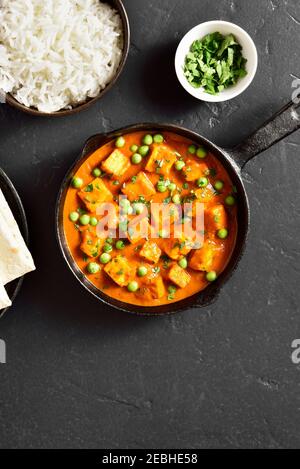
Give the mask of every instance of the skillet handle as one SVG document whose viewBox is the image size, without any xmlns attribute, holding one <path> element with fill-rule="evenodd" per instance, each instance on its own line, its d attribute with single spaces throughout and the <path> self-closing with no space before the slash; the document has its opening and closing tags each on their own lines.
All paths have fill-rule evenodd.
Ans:
<svg viewBox="0 0 300 469">
<path fill-rule="evenodd" d="M 285 106 L 261 127 L 243 142 L 233 149 L 232 154 L 236 162 L 240 166 L 241 170 L 249 160 L 266 150 L 300 128 L 300 99 L 298 103 L 292 101 Z"/>
</svg>

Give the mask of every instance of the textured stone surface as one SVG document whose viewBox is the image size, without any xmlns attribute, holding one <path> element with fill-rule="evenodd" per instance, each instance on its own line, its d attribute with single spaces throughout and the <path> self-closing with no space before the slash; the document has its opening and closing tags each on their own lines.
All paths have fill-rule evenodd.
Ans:
<svg viewBox="0 0 300 469">
<path fill-rule="evenodd" d="M 0 105 L 0 164 L 13 180 L 24 202 L 30 226 L 32 251 L 37 263 L 37 272 L 27 277 L 17 301 L 0 325 L 0 337 L 7 342 L 7 365 L 0 365 L 0 447 L 184 448 L 237 447 L 300 447 L 300 368 L 291 363 L 291 341 L 300 337 L 299 278 L 300 134 L 296 133 L 248 164 L 244 173 L 252 211 L 252 227 L 246 253 L 237 272 L 224 289 L 217 303 L 210 308 L 190 311 L 168 318 L 146 320 L 128 316 L 106 308 L 84 291 L 69 271 L 58 250 L 54 234 L 54 204 L 62 178 L 78 153 L 86 138 L 95 133 L 142 121 L 161 121 L 178 123 L 195 130 L 224 146 L 232 146 L 238 143 L 291 98 L 293 76 L 300 76 L 300 8 L 298 0 L 188 0 L 126 0 L 132 31 L 132 47 L 126 68 L 117 85 L 97 104 L 83 114 L 61 119 L 41 119 L 21 114 L 4 105 Z M 173 57 L 178 40 L 190 28 L 201 21 L 220 18 L 236 22 L 248 30 L 258 46 L 260 61 L 258 73 L 253 85 L 240 97 L 228 103 L 217 105 L 200 103 L 185 93 L 176 82 L 173 69 Z"/>
</svg>

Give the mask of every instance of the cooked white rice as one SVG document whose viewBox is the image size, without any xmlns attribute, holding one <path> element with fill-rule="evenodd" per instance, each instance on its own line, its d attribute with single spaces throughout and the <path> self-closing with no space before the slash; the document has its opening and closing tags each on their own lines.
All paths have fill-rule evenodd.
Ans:
<svg viewBox="0 0 300 469">
<path fill-rule="evenodd" d="M 0 89 L 7 93 L 11 93 L 18 101 L 28 107 L 34 107 L 41 111 L 48 113 L 71 107 L 98 95 L 112 79 L 116 73 L 122 56 L 123 42 L 122 22 L 118 13 L 109 5 L 96 0 L 0 0 Z"/>
</svg>

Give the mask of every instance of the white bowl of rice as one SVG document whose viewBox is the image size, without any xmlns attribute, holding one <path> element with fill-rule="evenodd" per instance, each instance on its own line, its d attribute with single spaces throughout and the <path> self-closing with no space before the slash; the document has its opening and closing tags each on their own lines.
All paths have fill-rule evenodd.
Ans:
<svg viewBox="0 0 300 469">
<path fill-rule="evenodd" d="M 0 91 L 6 102 L 23 111 L 39 115 L 66 115 L 81 111 L 102 97 L 114 84 L 122 71 L 128 55 L 130 40 L 129 20 L 121 0 L 2 0 L 0 4 Z"/>
</svg>

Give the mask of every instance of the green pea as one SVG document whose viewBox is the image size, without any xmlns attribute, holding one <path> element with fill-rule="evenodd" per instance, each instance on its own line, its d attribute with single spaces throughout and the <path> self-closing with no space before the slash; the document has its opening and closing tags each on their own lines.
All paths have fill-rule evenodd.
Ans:
<svg viewBox="0 0 300 469">
<path fill-rule="evenodd" d="M 177 161 L 175 164 L 175 166 L 176 170 L 181 171 L 185 166 L 185 165 L 184 161 Z"/>
<path fill-rule="evenodd" d="M 153 139 L 152 135 L 148 134 L 144 136 L 143 140 L 142 140 L 144 145 L 151 145 L 153 143 Z"/>
<path fill-rule="evenodd" d="M 186 269 L 188 266 L 188 262 L 186 258 L 183 258 L 179 260 L 178 264 L 181 268 Z"/>
<path fill-rule="evenodd" d="M 141 203 L 134 203 L 133 205 L 133 209 L 136 214 L 138 215 L 142 214 L 145 208 L 145 205 Z"/>
<path fill-rule="evenodd" d="M 154 142 L 157 143 L 161 143 L 165 140 L 164 139 L 163 135 L 159 134 L 156 134 L 153 138 Z"/>
<path fill-rule="evenodd" d="M 141 155 L 137 153 L 136 153 L 132 155 L 131 160 L 133 164 L 137 164 L 136 165 L 141 163 L 142 159 L 143 159 Z"/>
<path fill-rule="evenodd" d="M 120 201 L 120 205 L 122 208 L 127 207 L 131 205 L 129 200 L 126 197 L 122 197 Z"/>
<path fill-rule="evenodd" d="M 127 227 L 128 223 L 127 221 L 121 221 L 119 224 L 119 230 L 122 231 L 126 232 L 127 231 Z"/>
<path fill-rule="evenodd" d="M 103 248 L 103 252 L 107 253 L 112 251 L 113 249 L 112 245 L 110 244 L 104 244 Z"/>
<path fill-rule="evenodd" d="M 165 229 L 161 229 L 163 230 L 159 230 L 158 234 L 159 238 L 164 239 L 168 238 L 169 236 L 169 234 L 167 230 Z"/>
<path fill-rule="evenodd" d="M 175 294 L 177 290 L 178 289 L 174 286 L 172 285 L 168 287 L 168 293 L 173 294 Z"/>
<path fill-rule="evenodd" d="M 128 212 L 129 214 L 131 207 L 132 209 L 131 204 L 129 200 L 125 198 L 122 198 L 120 201 L 120 206 L 122 210 L 123 213 L 128 214 Z"/>
<path fill-rule="evenodd" d="M 111 255 L 108 253 L 103 253 L 99 258 L 100 262 L 103 264 L 107 264 L 111 259 Z"/>
<path fill-rule="evenodd" d="M 149 147 L 148 145 L 144 145 L 140 147 L 139 147 L 138 152 L 142 157 L 143 155 L 143 157 L 148 155 L 149 151 Z"/>
<path fill-rule="evenodd" d="M 163 193 L 167 191 L 167 187 L 165 182 L 163 181 L 159 181 L 157 184 L 157 190 L 161 193 Z"/>
<path fill-rule="evenodd" d="M 124 249 L 125 245 L 124 241 L 120 240 L 119 239 L 116 243 L 115 248 L 116 246 L 116 249 L 120 250 Z"/>
<path fill-rule="evenodd" d="M 115 146 L 118 148 L 120 148 L 124 147 L 126 142 L 125 141 L 124 137 L 121 136 L 117 138 L 115 142 Z"/>
<path fill-rule="evenodd" d="M 78 212 L 71 212 L 69 215 L 69 217 L 70 221 L 74 222 L 78 221 L 79 217 L 79 216 Z"/>
<path fill-rule="evenodd" d="M 123 214 L 132 214 L 133 212 L 133 208 L 131 206 L 130 201 L 129 201 L 126 199 L 122 199 L 120 203 L 120 204 Z"/>
<path fill-rule="evenodd" d="M 207 186 L 209 182 L 207 178 L 205 177 L 201 177 L 203 178 L 199 178 L 196 183 L 198 187 L 203 188 L 207 187 Z"/>
<path fill-rule="evenodd" d="M 136 153 L 137 152 L 139 147 L 137 146 L 139 145 L 133 144 L 130 148 L 130 150 L 131 152 Z"/>
<path fill-rule="evenodd" d="M 90 262 L 87 266 L 87 269 L 90 274 L 95 274 L 99 272 L 100 268 L 99 264 L 98 264 L 94 262 Z"/>
<path fill-rule="evenodd" d="M 172 192 L 175 190 L 176 190 L 177 187 L 175 183 L 170 183 L 168 186 L 168 190 Z"/>
<path fill-rule="evenodd" d="M 128 284 L 127 288 L 129 292 L 135 292 L 139 289 L 139 285 L 136 281 L 132 281 Z"/>
<path fill-rule="evenodd" d="M 95 168 L 92 172 L 93 176 L 95 177 L 99 177 L 101 174 L 102 173 L 100 169 L 99 168 Z"/>
<path fill-rule="evenodd" d="M 172 202 L 175 204 L 180 204 L 181 202 L 181 198 L 179 194 L 175 194 L 172 198 Z"/>
<path fill-rule="evenodd" d="M 85 226 L 89 224 L 90 222 L 90 216 L 86 214 L 84 214 L 80 216 L 79 220 L 81 225 Z"/>
<path fill-rule="evenodd" d="M 98 222 L 98 221 L 96 217 L 92 217 L 90 220 L 90 225 L 93 226 L 97 226 Z"/>
<path fill-rule="evenodd" d="M 74 177 L 72 180 L 72 184 L 73 188 L 79 189 L 83 185 L 83 181 L 82 179 L 78 177 Z"/>
<path fill-rule="evenodd" d="M 212 282 L 213 282 L 217 279 L 217 275 L 215 271 L 210 271 L 212 272 L 208 272 L 206 275 L 206 277 L 207 281 Z"/>
<path fill-rule="evenodd" d="M 139 266 L 141 267 L 138 267 L 137 271 L 137 275 L 140 277 L 145 277 L 147 274 L 148 273 L 148 269 L 144 266 Z"/>
<path fill-rule="evenodd" d="M 191 154 L 195 154 L 197 150 L 196 146 L 194 145 L 190 145 L 188 149 L 188 152 Z"/>
<path fill-rule="evenodd" d="M 214 185 L 214 188 L 218 191 L 222 191 L 222 190 L 224 187 L 224 183 L 221 181 L 216 181 Z"/>
<path fill-rule="evenodd" d="M 113 239 L 110 237 L 109 236 L 106 240 L 106 243 L 111 244 L 113 244 Z"/>
<path fill-rule="evenodd" d="M 217 236 L 221 239 L 225 239 L 227 238 L 229 233 L 227 229 L 223 228 L 225 229 L 221 229 L 217 232 Z"/>
<path fill-rule="evenodd" d="M 200 158 L 202 159 L 206 157 L 207 155 L 207 150 L 203 147 L 199 147 L 196 152 L 196 155 Z"/>
<path fill-rule="evenodd" d="M 236 202 L 236 201 L 234 197 L 230 195 L 231 196 L 226 197 L 225 201 L 226 205 L 230 206 L 234 206 Z"/>
</svg>

